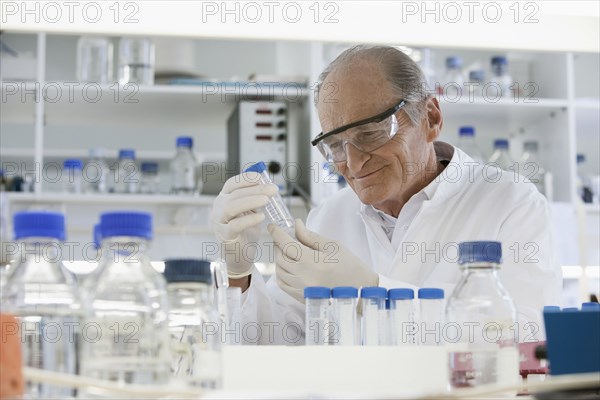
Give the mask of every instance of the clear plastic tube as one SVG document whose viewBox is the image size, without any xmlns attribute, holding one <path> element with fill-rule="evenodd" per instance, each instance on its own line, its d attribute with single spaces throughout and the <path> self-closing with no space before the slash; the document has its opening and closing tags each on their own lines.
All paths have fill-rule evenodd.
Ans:
<svg viewBox="0 0 600 400">
<path fill-rule="evenodd" d="M 420 336 L 420 344 L 425 345 L 443 345 L 442 334 L 442 329 L 444 322 L 444 293 L 443 289 L 435 288 L 423 288 L 418 290 L 418 295 L 420 302 L 420 324 L 419 328 Z"/>
<path fill-rule="evenodd" d="M 357 307 L 358 289 L 353 287 L 337 287 L 332 289 L 332 311 L 334 332 L 333 343 L 336 345 L 358 345 L 357 324 Z"/>
<path fill-rule="evenodd" d="M 306 306 L 305 311 L 305 331 L 306 345 L 329 345 L 329 311 L 330 289 L 326 287 L 305 287 L 304 292 L 305 302 Z"/>
<path fill-rule="evenodd" d="M 399 346 L 416 345 L 416 335 L 417 330 L 414 321 L 414 291 L 411 289 L 398 289 L 389 289 L 388 295 L 390 306 L 389 311 L 390 345 Z"/>
<path fill-rule="evenodd" d="M 385 300 L 387 293 L 387 289 L 380 287 L 366 287 L 361 289 L 362 317 L 362 345 L 381 345 L 383 340 L 383 326 L 385 322 Z"/>
</svg>

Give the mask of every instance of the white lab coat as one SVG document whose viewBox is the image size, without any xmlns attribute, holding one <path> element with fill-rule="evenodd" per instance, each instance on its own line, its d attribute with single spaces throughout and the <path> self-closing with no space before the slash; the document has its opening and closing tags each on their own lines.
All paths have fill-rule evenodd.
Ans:
<svg viewBox="0 0 600 400">
<path fill-rule="evenodd" d="M 364 207 L 354 192 L 349 188 L 344 189 L 310 212 L 306 224 L 309 229 L 341 243 L 380 275 L 380 285 L 387 288 L 404 287 L 439 287 L 444 289 L 448 298 L 461 275 L 457 264 L 458 242 L 489 239 L 502 242 L 503 260 L 499 274 L 499 278 L 512 297 L 518 310 L 520 342 L 544 337 L 541 311 L 544 305 L 559 304 L 561 274 L 554 257 L 549 210 L 545 197 L 539 193 L 534 185 L 512 172 L 501 171 L 494 167 L 478 165 L 460 149 L 456 148 L 449 164 L 438 178 L 439 183 L 431 199 L 426 200 L 408 228 L 396 252 L 379 224 L 364 216 L 361 211 Z M 265 328 L 258 344 L 304 344 L 304 336 L 292 336 L 294 329 L 304 328 L 304 306 L 281 290 L 273 277 L 265 284 L 258 271 L 254 271 L 250 287 L 243 295 L 242 322 L 277 325 L 267 337 Z M 441 146 L 448 150 L 448 145 L 439 143 L 435 147 Z M 537 325 L 525 327 L 527 321 Z"/>
</svg>

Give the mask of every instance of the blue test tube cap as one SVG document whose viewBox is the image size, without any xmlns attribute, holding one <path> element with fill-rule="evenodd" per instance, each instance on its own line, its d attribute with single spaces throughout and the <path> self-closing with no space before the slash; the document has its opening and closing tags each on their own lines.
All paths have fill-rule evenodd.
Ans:
<svg viewBox="0 0 600 400">
<path fill-rule="evenodd" d="M 357 298 L 358 296 L 358 289 L 354 287 L 334 287 L 331 292 L 331 297 L 334 298 Z"/>
<path fill-rule="evenodd" d="M 581 306 L 581 310 L 600 310 L 600 303 L 592 302 L 583 302 Z"/>
<path fill-rule="evenodd" d="M 150 240 L 152 239 L 152 216 L 150 213 L 134 211 L 119 211 L 115 212 L 108 212 L 101 214 L 100 227 L 101 237 L 104 238 L 119 236 L 125 236 L 138 237 Z"/>
<path fill-rule="evenodd" d="M 563 308 L 562 311 L 565 312 L 577 312 L 580 310 L 576 307 L 566 307 L 568 308 Z"/>
<path fill-rule="evenodd" d="M 549 305 L 543 307 L 543 312 L 557 312 L 561 311 L 561 310 L 559 306 Z"/>
<path fill-rule="evenodd" d="M 135 160 L 135 150 L 131 149 L 122 149 L 120 150 L 119 151 L 119 159 L 130 159 Z"/>
<path fill-rule="evenodd" d="M 13 218 L 14 236 L 15 240 L 32 237 L 52 238 L 61 241 L 65 241 L 65 218 L 62 213 L 47 211 L 22 211 L 14 214 Z"/>
<path fill-rule="evenodd" d="M 304 290 L 304 298 L 313 299 L 329 299 L 331 295 L 331 289 L 327 287 L 317 286 L 314 286 L 310 287 L 306 287 Z"/>
<path fill-rule="evenodd" d="M 394 288 L 388 290 L 388 298 L 392 300 L 403 300 L 414 299 L 414 290 L 409 288 Z"/>
<path fill-rule="evenodd" d="M 244 172 L 253 172 L 262 173 L 267 170 L 267 167 L 265 163 L 261 161 L 259 162 L 258 162 L 245 169 Z"/>
<path fill-rule="evenodd" d="M 77 159 L 67 159 L 63 161 L 63 166 L 65 169 L 69 169 L 80 170 L 83 168 L 83 163 L 81 160 Z"/>
<path fill-rule="evenodd" d="M 444 290 L 440 288 L 422 288 L 418 290 L 418 298 L 421 299 L 444 299 Z"/>
<path fill-rule="evenodd" d="M 378 299 L 376 298 L 385 299 L 387 296 L 387 291 L 385 288 L 381 287 L 363 287 L 361 290 L 361 294 L 360 294 L 362 298 L 367 298 Z"/>
<path fill-rule="evenodd" d="M 459 136 L 466 136 L 473 137 L 475 134 L 475 128 L 472 126 L 463 126 L 459 128 Z"/>
</svg>

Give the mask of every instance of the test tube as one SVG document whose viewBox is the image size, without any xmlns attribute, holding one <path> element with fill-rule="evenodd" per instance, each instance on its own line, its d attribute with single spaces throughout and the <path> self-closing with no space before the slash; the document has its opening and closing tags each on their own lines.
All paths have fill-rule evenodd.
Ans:
<svg viewBox="0 0 600 400">
<path fill-rule="evenodd" d="M 265 211 L 272 222 L 280 227 L 292 236 L 294 236 L 295 230 L 295 222 L 288 208 L 284 203 L 281 194 L 277 193 L 270 198 L 268 203 L 265 207 Z M 245 169 L 244 172 L 256 172 L 260 174 L 260 180 L 261 184 L 274 184 L 267 171 L 267 167 L 265 163 L 261 161 Z"/>
<path fill-rule="evenodd" d="M 420 315 L 421 323 L 419 327 L 420 334 L 420 343 L 424 345 L 439 345 L 443 344 L 442 337 L 442 329 L 444 321 L 444 290 L 439 288 L 422 288 L 418 290 L 418 294 L 420 305 Z"/>
<path fill-rule="evenodd" d="M 383 338 L 382 338 L 385 319 L 385 301 L 387 293 L 386 289 L 382 287 L 363 287 L 361 291 L 362 319 L 362 345 L 378 345 L 382 344 Z"/>
<path fill-rule="evenodd" d="M 358 345 L 356 328 L 357 314 L 356 306 L 357 308 L 358 289 L 353 287 L 334 287 L 331 292 L 333 313 L 334 331 L 333 343 L 336 345 Z"/>
<path fill-rule="evenodd" d="M 389 325 L 390 345 L 401 346 L 414 345 L 416 341 L 415 339 L 416 327 L 414 323 L 414 307 L 413 303 L 414 295 L 414 290 L 409 288 L 395 288 L 388 291 L 388 296 L 390 304 L 389 313 Z"/>
<path fill-rule="evenodd" d="M 329 345 L 329 303 L 331 292 L 330 288 L 316 286 L 314 287 L 307 287 L 304 289 L 305 305 L 305 331 L 306 345 Z"/>
</svg>

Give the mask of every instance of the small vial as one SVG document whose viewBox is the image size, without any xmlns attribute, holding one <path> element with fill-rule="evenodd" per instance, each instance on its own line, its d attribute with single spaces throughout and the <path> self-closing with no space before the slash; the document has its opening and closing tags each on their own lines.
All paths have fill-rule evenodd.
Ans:
<svg viewBox="0 0 600 400">
<path fill-rule="evenodd" d="M 444 290 L 439 288 L 422 288 L 418 290 L 418 295 L 420 302 L 420 326 L 421 338 L 420 343 L 423 345 L 439 345 L 443 344 L 441 333 L 444 321 Z"/>
<path fill-rule="evenodd" d="M 305 331 L 306 345 L 329 345 L 329 303 L 331 290 L 326 287 L 313 286 L 304 288 L 305 308 Z"/>
<path fill-rule="evenodd" d="M 159 184 L 160 182 L 158 172 L 159 170 L 158 163 L 154 162 L 143 162 L 141 165 L 141 172 L 140 193 L 149 194 L 155 194 L 159 192 Z"/>
<path fill-rule="evenodd" d="M 584 311 L 600 311 L 600 303 L 592 302 L 584 302 L 583 304 L 582 302 L 581 310 Z"/>
<path fill-rule="evenodd" d="M 483 92 L 483 88 L 485 84 L 485 70 L 474 70 L 469 72 L 469 82 L 464 85 L 468 88 L 469 99 L 472 99 L 476 97 L 481 97 Z"/>
<path fill-rule="evenodd" d="M 265 207 L 266 212 L 271 221 L 283 229 L 288 233 L 293 236 L 295 231 L 295 222 L 289 210 L 283 201 L 282 196 L 278 193 L 269 199 L 269 203 Z M 244 172 L 256 172 L 261 175 L 260 182 L 263 184 L 273 184 L 273 182 L 268 174 L 266 164 L 261 161 L 247 168 Z"/>
<path fill-rule="evenodd" d="M 63 166 L 64 170 L 61 178 L 63 186 L 63 191 L 67 193 L 82 193 L 82 172 L 83 164 L 81 160 L 77 159 L 68 159 L 63 162 Z"/>
<path fill-rule="evenodd" d="M 496 56 L 491 58 L 491 64 L 492 76 L 489 83 L 497 88 L 491 90 L 489 96 L 493 98 L 496 97 L 495 91 L 499 91 L 500 97 L 511 97 L 512 94 L 511 89 L 512 83 L 512 79 L 508 73 L 508 61 L 506 57 L 502 56 Z M 487 90 L 486 93 L 487 96 Z"/>
<path fill-rule="evenodd" d="M 543 307 L 543 312 L 560 312 L 561 310 L 559 306 L 548 305 Z"/>
<path fill-rule="evenodd" d="M 331 290 L 332 302 L 332 316 L 336 334 L 334 335 L 333 342 L 336 345 L 358 345 L 357 324 L 357 311 L 358 289 L 353 287 L 336 287 Z"/>
<path fill-rule="evenodd" d="M 387 294 L 387 290 L 382 287 L 365 287 L 361 289 L 362 317 L 362 345 L 381 345 L 383 340 L 385 317 L 385 301 Z"/>
<path fill-rule="evenodd" d="M 91 148 L 89 151 L 90 158 L 86 165 L 84 172 L 84 177 L 87 184 L 86 190 L 92 193 L 108 193 L 108 181 L 110 174 L 110 169 L 105 160 L 104 159 L 104 149 L 100 148 Z"/>
<path fill-rule="evenodd" d="M 418 332 L 414 323 L 414 290 L 409 288 L 395 288 L 388 291 L 389 307 L 389 325 L 390 345 L 401 346 L 413 345 L 416 343 L 415 332 Z"/>
<path fill-rule="evenodd" d="M 494 152 L 489 159 L 489 163 L 494 163 L 500 168 L 505 171 L 509 171 L 511 167 L 514 168 L 514 161 L 509 153 L 509 141 L 506 139 L 495 139 L 494 142 Z"/>
<path fill-rule="evenodd" d="M 114 191 L 117 193 L 138 193 L 139 175 L 138 168 L 135 161 L 135 151 L 131 149 L 121 149 L 119 153 L 118 170 L 116 175 L 116 179 L 114 187 Z"/>
</svg>

